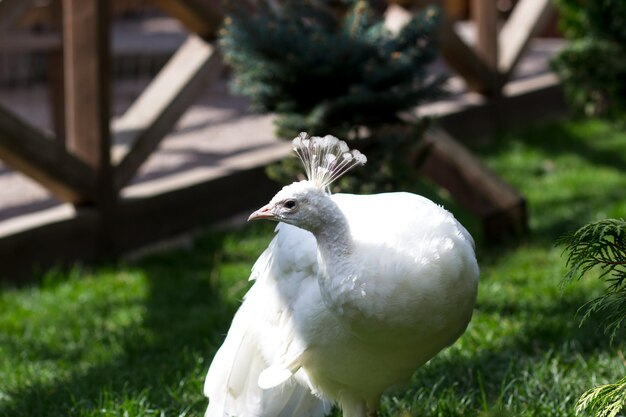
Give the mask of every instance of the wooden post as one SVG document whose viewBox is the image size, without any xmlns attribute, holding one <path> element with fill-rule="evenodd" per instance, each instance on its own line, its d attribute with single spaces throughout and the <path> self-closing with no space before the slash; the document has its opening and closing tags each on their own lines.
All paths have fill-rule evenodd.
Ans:
<svg viewBox="0 0 626 417">
<path fill-rule="evenodd" d="M 499 70 L 507 80 L 510 77 L 534 35 L 542 30 L 555 13 L 554 7 L 551 0 L 521 0 L 513 10 L 511 15 L 503 27 L 499 35 Z"/>
<path fill-rule="evenodd" d="M 67 149 L 95 169 L 97 175 L 96 184 L 96 201 L 86 203 L 95 205 L 100 219 L 96 246 L 100 255 L 110 254 L 114 247 L 114 212 L 116 201 L 116 195 L 114 191 L 111 161 L 110 114 L 110 88 L 109 79 L 110 65 L 109 12 L 110 2 L 106 0 L 63 0 L 65 86 Z"/>
<path fill-rule="evenodd" d="M 116 189 L 121 189 L 132 179 L 138 169 L 157 147 L 162 138 L 170 131 L 180 117 L 204 90 L 207 85 L 217 77 L 223 67 L 221 56 L 214 46 L 204 41 L 195 35 L 191 35 L 122 117 L 117 122 L 112 136 L 116 147 L 113 153 L 113 160 L 115 165 Z"/>
<path fill-rule="evenodd" d="M 440 34 L 442 54 L 446 61 L 465 81 L 470 89 L 485 95 L 495 95 L 499 87 L 496 83 L 496 77 L 494 73 L 476 53 L 473 49 L 468 46 L 460 37 L 457 33 L 452 22 L 444 18 L 440 26 Z"/>
<path fill-rule="evenodd" d="M 61 200 L 74 203 L 94 199 L 95 195 L 95 176 L 92 168 L 72 155 L 68 154 L 65 149 L 42 131 L 25 122 L 20 118 L 5 110 L 0 105 L 0 159 L 9 165 L 36 180 Z"/>
<path fill-rule="evenodd" d="M 444 11 L 447 17 L 452 21 L 456 21 L 460 20 L 465 19 L 468 13 L 468 7 L 467 0 L 444 0 L 443 5 Z"/>
<path fill-rule="evenodd" d="M 64 146 L 65 142 L 65 92 L 63 50 L 62 45 L 60 47 L 52 50 L 47 54 L 48 64 L 48 86 L 50 111 L 53 129 L 57 141 Z M 61 31 L 63 26 L 62 22 L 63 16 L 61 0 L 52 0 L 50 5 L 51 11 L 51 28 L 57 31 Z"/>
<path fill-rule="evenodd" d="M 495 174 L 466 148 L 441 129 L 432 129 L 426 132 L 424 139 L 428 147 L 427 156 L 420 168 L 420 172 L 434 182 L 447 189 L 459 204 L 466 208 L 469 212 L 481 220 L 485 237 L 488 242 L 495 243 L 519 236 L 527 231 L 527 223 L 526 202 L 522 195 Z"/>
<path fill-rule="evenodd" d="M 181 21 L 187 28 L 191 32 L 205 39 L 213 39 L 217 30 L 220 26 L 223 18 L 219 0 L 155 0 L 156 4 L 164 10 L 165 12 Z"/>
<path fill-rule="evenodd" d="M 491 76 L 494 80 L 491 84 L 494 88 L 487 95 L 500 96 L 502 86 L 499 78 L 498 67 L 498 20 L 497 9 L 495 0 L 473 0 L 472 5 L 472 17 L 475 25 L 476 33 L 476 40 L 475 49 L 477 54 L 485 64 L 491 71 Z"/>
<path fill-rule="evenodd" d="M 496 69 L 498 62 L 498 26 L 496 0 L 473 0 L 472 5 L 472 16 L 476 29 L 476 50 L 479 55 L 491 69 Z"/>
<path fill-rule="evenodd" d="M 32 0 L 0 0 L 0 32 L 4 32 L 13 25 L 18 18 L 31 6 Z"/>
<path fill-rule="evenodd" d="M 64 28 L 64 53 L 65 77 L 67 146 L 70 151 L 95 168 L 103 169 L 110 165 L 109 100 L 108 66 L 109 62 L 109 47 L 107 1 L 101 0 L 63 0 Z"/>
</svg>

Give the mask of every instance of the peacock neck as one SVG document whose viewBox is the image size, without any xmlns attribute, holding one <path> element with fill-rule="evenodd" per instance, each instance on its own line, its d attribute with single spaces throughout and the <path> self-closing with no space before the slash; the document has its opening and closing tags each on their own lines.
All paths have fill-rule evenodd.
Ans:
<svg viewBox="0 0 626 417">
<path fill-rule="evenodd" d="M 331 265 L 339 264 L 347 262 L 353 249 L 353 242 L 348 222 L 345 216 L 334 202 L 329 202 L 325 215 L 321 216 L 325 221 L 321 224 L 313 232 L 317 241 L 320 256 L 326 265 Z"/>
<path fill-rule="evenodd" d="M 347 219 L 339 209 L 332 211 L 333 215 L 326 216 L 325 224 L 313 233 L 317 240 L 320 271 L 319 284 L 324 301 L 329 308 L 341 316 L 345 315 L 346 302 L 352 298 L 352 293 L 360 291 L 360 278 L 353 261 L 354 249 L 354 244 Z"/>
<path fill-rule="evenodd" d="M 346 226 L 338 227 L 339 225 L 331 226 L 335 230 L 330 231 L 324 230 L 317 234 L 316 237 L 320 254 L 326 263 L 332 264 L 345 262 L 349 257 L 352 252 L 353 243 L 351 237 L 349 227 Z"/>
</svg>

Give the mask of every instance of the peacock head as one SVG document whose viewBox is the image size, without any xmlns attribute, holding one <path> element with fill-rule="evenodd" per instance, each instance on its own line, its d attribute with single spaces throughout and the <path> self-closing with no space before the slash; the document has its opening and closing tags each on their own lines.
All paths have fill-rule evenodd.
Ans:
<svg viewBox="0 0 626 417">
<path fill-rule="evenodd" d="M 302 162 L 308 179 L 286 186 L 272 198 L 268 204 L 251 214 L 248 220 L 267 219 L 287 223 L 314 232 L 331 220 L 336 207 L 330 196 L 329 186 L 336 180 L 352 168 L 366 163 L 366 157 L 357 150 L 350 150 L 346 143 L 330 135 L 323 137 L 309 137 L 306 133 L 302 133 L 293 140 L 294 150 Z"/>
</svg>

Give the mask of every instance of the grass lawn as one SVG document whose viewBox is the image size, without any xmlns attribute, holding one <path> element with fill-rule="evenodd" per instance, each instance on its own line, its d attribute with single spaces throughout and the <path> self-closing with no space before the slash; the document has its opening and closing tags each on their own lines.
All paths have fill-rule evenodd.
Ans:
<svg viewBox="0 0 626 417">
<path fill-rule="evenodd" d="M 494 248 L 479 245 L 479 260 L 482 270 L 479 297 L 473 321 L 465 335 L 454 345 L 417 372 L 407 390 L 385 397 L 381 416 L 573 416 L 575 399 L 593 384 L 614 381 L 626 373 L 626 366 L 619 354 L 625 343 L 610 346 L 600 329 L 600 318 L 593 317 L 579 328 L 578 308 L 603 290 L 599 281 L 590 278 L 563 288 L 559 284 L 565 270 L 561 249 L 552 246 L 557 237 L 590 221 L 608 217 L 626 217 L 626 134 L 607 124 L 594 120 L 554 124 L 500 136 L 496 144 L 476 149 L 489 165 L 528 197 L 531 233 L 522 243 Z M 179 250 L 133 262 L 47 273 L 38 284 L 19 289 L 5 288 L 0 291 L 0 416 L 169 416 L 202 415 L 207 402 L 202 395 L 203 378 L 246 288 L 251 265 L 272 238 L 272 225 L 257 223 L 233 231 L 208 233 L 198 238 L 191 250 Z M 456 211 L 443 192 L 430 196 Z M 479 234 L 475 222 L 467 220 L 472 233 Z"/>
</svg>

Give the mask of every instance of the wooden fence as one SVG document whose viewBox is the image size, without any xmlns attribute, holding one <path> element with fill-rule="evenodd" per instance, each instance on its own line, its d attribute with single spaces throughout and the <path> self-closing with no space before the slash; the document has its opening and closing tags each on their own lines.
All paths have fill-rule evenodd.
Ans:
<svg viewBox="0 0 626 417">
<path fill-rule="evenodd" d="M 134 221 L 132 217 L 156 204 L 170 208 L 174 198 L 170 196 L 159 203 L 142 206 L 122 199 L 120 193 L 198 95 L 220 72 L 223 66 L 219 50 L 213 40 L 222 18 L 219 1 L 187 0 L 151 0 L 158 6 L 184 23 L 190 32 L 189 37 L 112 129 L 110 121 L 110 63 L 109 26 L 110 2 L 106 0 L 53 0 L 53 15 L 57 34 L 46 38 L 50 59 L 50 86 L 55 137 L 51 137 L 13 114 L 8 109 L 0 107 L 0 159 L 45 186 L 60 200 L 74 204 L 90 225 L 79 234 L 89 248 L 73 252 L 68 258 L 79 256 L 87 258 L 107 257 L 161 236 L 151 232 L 149 222 L 138 229 L 142 237 L 130 238 L 123 229 Z M 469 88 L 493 100 L 499 100 L 503 89 L 533 36 L 547 21 L 553 11 L 549 0 L 520 0 L 506 23 L 498 21 L 494 1 L 474 0 L 471 11 L 477 30 L 477 41 L 474 47 L 466 44 L 454 29 L 454 22 L 447 18 L 441 28 L 443 54 L 449 65 L 466 81 Z M 459 144 L 439 131 L 431 139 L 433 151 L 423 169 L 424 173 L 446 187 L 472 212 L 484 221 L 486 233 L 494 237 L 523 229 L 525 224 L 525 205 L 522 197 L 496 177 Z M 235 175 L 217 182 L 205 193 L 216 193 L 228 186 L 242 186 L 251 191 L 246 202 L 238 192 L 221 195 L 224 212 L 230 207 L 244 208 L 263 200 L 274 186 L 261 176 L 260 167 L 251 169 L 248 176 Z M 32 3 L 27 0 L 1 0 L 0 5 L 0 33 L 7 31 L 9 26 Z M 194 198 L 192 192 L 175 197 L 182 204 L 189 204 Z M 25 234 L 15 241 L 27 253 L 28 239 Z M 162 234 L 171 234 L 191 225 L 183 222 L 178 228 L 164 230 Z M 163 222 L 165 218 L 146 215 L 146 221 Z M 48 257 L 65 258 L 52 249 Z M 42 264 L 54 261 L 44 257 Z M 401 13 L 411 13 L 405 9 L 396 9 Z"/>
</svg>

